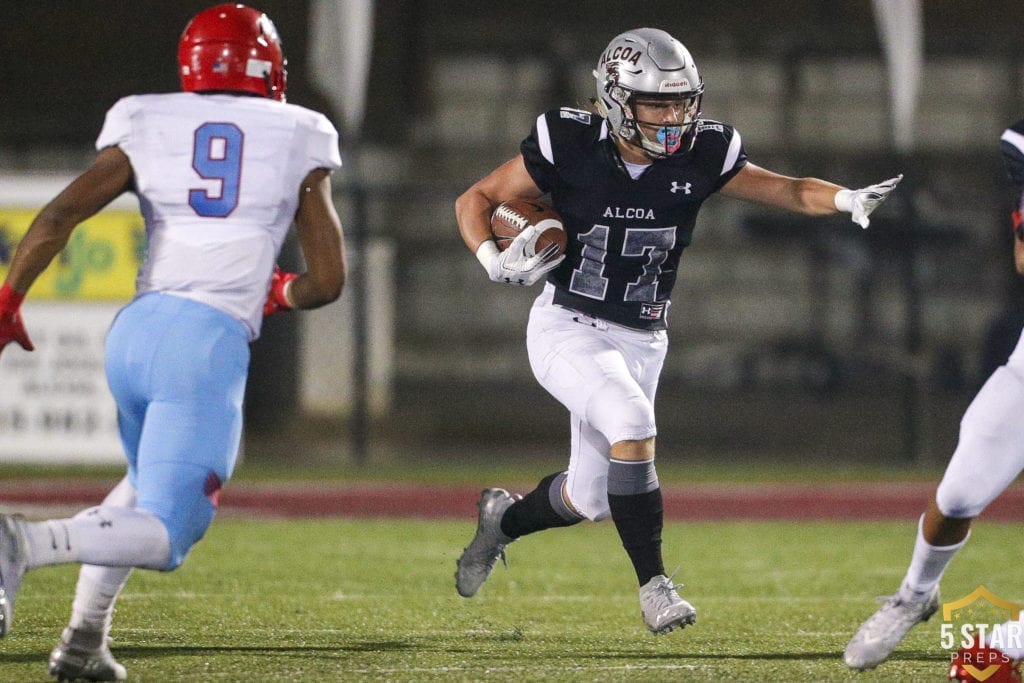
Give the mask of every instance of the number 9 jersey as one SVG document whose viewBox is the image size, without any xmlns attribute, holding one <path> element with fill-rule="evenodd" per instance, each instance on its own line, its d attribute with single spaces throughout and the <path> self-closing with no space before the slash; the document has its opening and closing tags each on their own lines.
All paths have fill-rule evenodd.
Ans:
<svg viewBox="0 0 1024 683">
<path fill-rule="evenodd" d="M 693 150 L 654 160 L 634 179 L 617 153 L 605 120 L 586 111 L 566 108 L 543 113 L 520 147 L 526 168 L 539 189 L 551 195 L 551 202 L 562 218 L 569 238 L 564 262 L 547 277 L 555 288 L 554 303 L 630 328 L 651 330 L 666 329 L 666 316 L 683 248 L 690 243 L 698 212 L 704 200 L 728 182 L 747 162 L 739 133 L 730 126 L 705 119 L 698 126 Z"/>
<path fill-rule="evenodd" d="M 273 267 L 297 209 L 301 184 L 306 175 L 317 168 L 334 169 L 341 167 L 337 131 L 324 115 L 295 105 L 257 97 L 186 92 L 125 97 L 110 108 L 95 147 L 118 146 L 129 158 L 147 234 L 147 255 L 136 280 L 137 296 L 156 291 L 200 301 L 228 313 L 246 325 L 253 340 L 259 335 L 262 311 Z"/>
</svg>

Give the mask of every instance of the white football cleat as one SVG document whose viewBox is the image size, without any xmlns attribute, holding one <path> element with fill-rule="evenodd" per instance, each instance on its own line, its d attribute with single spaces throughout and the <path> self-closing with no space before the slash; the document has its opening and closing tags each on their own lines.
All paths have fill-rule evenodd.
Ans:
<svg viewBox="0 0 1024 683">
<path fill-rule="evenodd" d="M 478 506 L 478 526 L 475 536 L 457 561 L 456 584 L 458 593 L 464 597 L 473 597 L 491 573 L 499 557 L 507 565 L 504 553 L 505 547 L 514 540 L 501 531 L 500 524 L 503 514 L 518 499 L 503 488 L 490 488 L 482 491 Z"/>
<path fill-rule="evenodd" d="M 106 638 L 102 632 L 86 631 L 66 627 L 58 644 L 51 653 L 49 659 L 49 674 L 60 682 L 81 680 L 90 681 L 122 681 L 126 679 L 126 669 L 114 659 L 109 649 Z"/>
<path fill-rule="evenodd" d="M 863 671 L 874 668 L 885 661 L 910 630 L 919 623 L 927 621 L 938 609 L 940 599 L 937 585 L 922 601 L 906 601 L 900 598 L 898 593 L 886 599 L 884 603 L 859 629 L 847 645 L 844 652 L 844 660 L 850 668 Z"/>
<path fill-rule="evenodd" d="M 19 515 L 0 515 L 0 638 L 4 637 L 10 630 L 12 626 L 15 597 L 20 586 L 27 564 L 27 542 L 21 528 L 23 518 Z"/>
<path fill-rule="evenodd" d="M 643 619 L 646 626 L 651 632 L 657 635 L 668 633 L 678 627 L 683 628 L 696 622 L 696 610 L 691 604 L 681 598 L 675 589 L 683 586 L 673 584 L 670 578 L 663 575 L 657 575 L 639 589 L 639 594 Z"/>
</svg>

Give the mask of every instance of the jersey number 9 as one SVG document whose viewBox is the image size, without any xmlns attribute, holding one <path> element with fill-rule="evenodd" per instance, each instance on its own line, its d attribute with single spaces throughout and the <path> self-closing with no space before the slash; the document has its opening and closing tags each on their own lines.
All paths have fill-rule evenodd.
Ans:
<svg viewBox="0 0 1024 683">
<path fill-rule="evenodd" d="M 213 196 L 207 189 L 189 189 L 189 204 L 199 216 L 221 218 L 228 217 L 238 204 L 244 134 L 234 123 L 217 123 L 207 122 L 196 129 L 194 136 L 193 159 L 192 165 L 197 174 L 203 179 L 220 181 L 220 192 Z"/>
</svg>

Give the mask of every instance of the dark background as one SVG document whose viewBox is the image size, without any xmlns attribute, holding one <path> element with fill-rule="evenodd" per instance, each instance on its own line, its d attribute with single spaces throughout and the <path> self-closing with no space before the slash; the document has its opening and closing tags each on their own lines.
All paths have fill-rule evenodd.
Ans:
<svg viewBox="0 0 1024 683">
<path fill-rule="evenodd" d="M 396 266 L 386 277 L 396 308 L 392 402 L 387 412 L 366 417 L 374 450 L 434 452 L 456 442 L 485 450 L 490 439 L 513 439 L 561 454 L 567 417 L 532 381 L 523 347 L 526 312 L 535 293 L 490 287 L 458 239 L 451 204 L 460 191 L 511 155 L 539 112 L 560 105 L 585 106 L 594 84 L 588 73 L 606 42 L 623 30 L 644 25 L 663 27 L 687 45 L 706 79 L 705 114 L 737 125 L 752 161 L 774 170 L 862 186 L 905 172 L 905 182 L 864 233 L 841 217 L 809 221 L 715 199 L 708 203 L 674 298 L 670 357 L 659 396 L 660 448 L 691 458 L 859 460 L 900 465 L 943 462 L 955 443 L 957 421 L 972 394 L 1020 335 L 1022 293 L 1011 268 L 1007 192 L 996 140 L 1024 110 L 1024 52 L 1020 49 L 1024 2 L 927 0 L 923 3 L 926 59 L 918 148 L 897 152 L 888 129 L 888 85 L 871 5 L 867 0 L 762 2 L 494 2 L 385 0 L 377 3 L 367 113 L 360 135 L 348 130 L 309 78 L 309 3 L 267 0 L 258 6 L 276 22 L 289 62 L 289 101 L 326 112 L 341 130 L 344 167 L 336 181 L 336 198 L 353 246 L 378 239 L 394 250 Z M 0 155 L 6 171 L 78 172 L 88 163 L 105 111 L 122 95 L 177 90 L 176 47 L 183 26 L 207 2 L 16 1 L 0 5 L 0 86 Z M 254 433 L 315 434 L 343 457 L 352 433 L 352 418 L 314 419 L 296 412 L 296 325 L 273 321 L 255 347 L 247 427 Z M 297 260 L 293 243 L 282 257 L 286 265 Z M 360 296 L 357 282 L 345 297 Z"/>
</svg>

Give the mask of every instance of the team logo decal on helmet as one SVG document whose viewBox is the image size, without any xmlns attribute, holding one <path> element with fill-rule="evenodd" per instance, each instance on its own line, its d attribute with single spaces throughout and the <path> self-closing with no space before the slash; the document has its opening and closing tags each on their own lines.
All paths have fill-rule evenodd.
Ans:
<svg viewBox="0 0 1024 683">
<path fill-rule="evenodd" d="M 612 133 L 652 157 L 662 157 L 692 149 L 700 116 L 703 83 L 691 56 L 685 47 L 666 32 L 656 29 L 642 28 L 625 32 L 614 38 L 602 54 L 594 71 L 598 96 L 595 102 L 600 114 L 607 119 Z M 642 121 L 637 114 L 637 104 L 648 105 L 666 113 L 657 120 Z"/>
<path fill-rule="evenodd" d="M 195 16 L 186 27 L 179 41 L 178 58 L 182 89 L 186 91 L 219 91 L 246 92 L 284 101 L 287 81 L 286 61 L 276 27 L 266 14 L 241 4 L 227 3 L 208 8 Z"/>
</svg>

